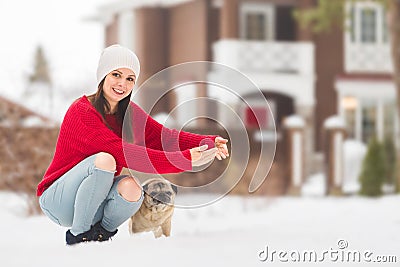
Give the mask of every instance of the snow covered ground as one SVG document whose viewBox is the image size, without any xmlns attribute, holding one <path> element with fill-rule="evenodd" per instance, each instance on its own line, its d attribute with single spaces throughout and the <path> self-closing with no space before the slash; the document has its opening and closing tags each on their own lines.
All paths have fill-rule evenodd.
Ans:
<svg viewBox="0 0 400 267">
<path fill-rule="evenodd" d="M 317 264 L 308 262 L 308 256 L 300 262 L 295 262 L 297 253 L 304 255 L 313 250 L 321 261 L 317 266 L 382 266 L 373 262 L 376 256 L 394 256 L 397 263 L 383 263 L 384 266 L 398 266 L 400 259 L 400 215 L 399 211 L 400 195 L 370 199 L 359 197 L 330 197 L 322 198 L 308 197 L 250 198 L 228 196 L 209 206 L 196 209 L 176 209 L 173 219 L 172 236 L 155 240 L 150 232 L 130 237 L 126 224 L 121 226 L 119 232 L 112 242 L 80 244 L 74 247 L 64 246 L 65 229 L 56 225 L 44 216 L 25 217 L 24 212 L 26 205 L 21 197 L 11 193 L 1 192 L 0 197 L 1 234 L 0 243 L 1 266 L 133 266 L 308 266 Z M 371 262 L 366 263 L 362 257 L 360 263 L 341 261 L 341 253 L 355 251 L 367 255 Z M 266 258 L 266 247 L 269 257 L 263 262 L 259 258 Z M 330 258 L 325 252 L 335 254 Z M 339 249 L 345 243 L 347 247 Z M 280 252 L 285 253 L 278 258 Z"/>
</svg>

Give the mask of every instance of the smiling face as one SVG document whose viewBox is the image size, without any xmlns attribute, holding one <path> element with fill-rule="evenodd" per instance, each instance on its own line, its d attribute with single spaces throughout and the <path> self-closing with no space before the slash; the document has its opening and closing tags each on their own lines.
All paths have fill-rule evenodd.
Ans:
<svg viewBox="0 0 400 267">
<path fill-rule="evenodd" d="M 118 102 L 128 96 L 131 92 L 135 84 L 136 78 L 134 73 L 131 69 L 125 68 L 120 68 L 115 70 L 114 70 L 108 74 L 105 78 L 103 86 L 103 94 L 106 99 L 109 103 L 111 108 L 111 113 L 115 113 Z"/>
</svg>

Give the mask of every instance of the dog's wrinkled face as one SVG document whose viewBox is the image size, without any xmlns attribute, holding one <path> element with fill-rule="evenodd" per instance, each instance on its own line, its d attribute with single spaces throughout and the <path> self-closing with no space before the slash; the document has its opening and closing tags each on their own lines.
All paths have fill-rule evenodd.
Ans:
<svg viewBox="0 0 400 267">
<path fill-rule="evenodd" d="M 177 193 L 177 187 L 166 180 L 161 178 L 155 178 L 147 181 L 143 184 L 143 189 L 145 193 L 144 201 L 144 205 L 149 209 L 155 212 L 161 212 L 165 210 L 169 206 L 174 204 L 175 197 Z"/>
</svg>

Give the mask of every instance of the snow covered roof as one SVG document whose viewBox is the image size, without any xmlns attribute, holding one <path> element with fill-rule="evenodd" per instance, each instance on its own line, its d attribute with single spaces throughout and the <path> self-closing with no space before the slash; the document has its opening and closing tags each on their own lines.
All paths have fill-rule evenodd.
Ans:
<svg viewBox="0 0 400 267">
<path fill-rule="evenodd" d="M 338 129 L 345 128 L 345 123 L 343 119 L 339 116 L 332 116 L 328 118 L 327 118 L 324 123 L 324 128 L 329 129 Z"/>
<path fill-rule="evenodd" d="M 292 115 L 284 119 L 284 125 L 288 128 L 301 128 L 305 127 L 305 122 L 303 118 L 301 116 L 297 115 Z"/>
<path fill-rule="evenodd" d="M 46 117 L 31 110 L 26 107 L 4 97 L 0 96 L 0 126 L 7 127 L 17 126 L 28 127 L 52 127 L 56 125 L 54 121 Z"/>
</svg>

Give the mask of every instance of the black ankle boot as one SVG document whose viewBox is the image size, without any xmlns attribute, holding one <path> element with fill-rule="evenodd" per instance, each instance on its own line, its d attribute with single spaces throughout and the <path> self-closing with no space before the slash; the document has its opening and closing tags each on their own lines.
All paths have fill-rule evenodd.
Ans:
<svg viewBox="0 0 400 267">
<path fill-rule="evenodd" d="M 78 243 L 85 242 L 93 241 L 94 227 L 91 227 L 91 229 L 83 233 L 79 234 L 76 236 L 72 234 L 70 230 L 69 229 L 66 233 L 66 241 L 67 245 L 73 245 Z"/>
<path fill-rule="evenodd" d="M 114 236 L 118 231 L 118 229 L 114 230 L 116 231 L 111 232 L 102 227 L 100 221 L 93 226 L 93 240 L 101 242 L 110 240 L 112 236 Z"/>
</svg>

